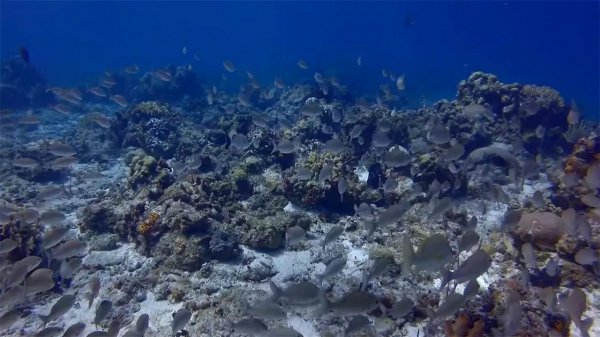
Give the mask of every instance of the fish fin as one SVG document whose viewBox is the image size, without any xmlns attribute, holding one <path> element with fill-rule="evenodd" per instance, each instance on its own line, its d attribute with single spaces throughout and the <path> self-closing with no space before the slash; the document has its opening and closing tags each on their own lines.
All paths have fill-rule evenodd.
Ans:
<svg viewBox="0 0 600 337">
<path fill-rule="evenodd" d="M 440 284 L 440 289 L 446 286 L 452 279 L 453 273 L 449 270 L 442 268 L 441 272 L 442 276 L 441 285 Z"/>
<path fill-rule="evenodd" d="M 361 279 L 360 285 L 360 289 L 361 291 L 365 291 L 368 285 L 368 273 L 365 271 L 363 271 L 363 275 Z"/>
<path fill-rule="evenodd" d="M 589 337 L 589 330 L 591 327 L 593 323 L 593 318 L 590 317 L 580 321 L 579 325 L 579 329 L 582 336 L 585 337 Z"/>
</svg>

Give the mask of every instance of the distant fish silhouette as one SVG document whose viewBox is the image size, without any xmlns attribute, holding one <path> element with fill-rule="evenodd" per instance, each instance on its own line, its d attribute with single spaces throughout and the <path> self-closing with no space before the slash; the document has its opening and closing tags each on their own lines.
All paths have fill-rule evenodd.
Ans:
<svg viewBox="0 0 600 337">
<path fill-rule="evenodd" d="M 24 47 L 20 47 L 19 50 L 20 57 L 28 64 L 30 63 L 30 55 L 28 50 Z"/>
</svg>

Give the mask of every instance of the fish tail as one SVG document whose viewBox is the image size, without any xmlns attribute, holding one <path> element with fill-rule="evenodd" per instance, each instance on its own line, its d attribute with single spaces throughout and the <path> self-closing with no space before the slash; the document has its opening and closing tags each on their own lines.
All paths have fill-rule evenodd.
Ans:
<svg viewBox="0 0 600 337">
<path fill-rule="evenodd" d="M 269 285 L 272 292 L 271 299 L 274 301 L 278 300 L 281 296 L 282 294 L 282 290 L 271 280 L 270 282 L 269 280 Z"/>
<path fill-rule="evenodd" d="M 49 321 L 49 315 L 38 315 L 38 316 L 43 322 L 43 326 L 46 326 Z"/>
</svg>

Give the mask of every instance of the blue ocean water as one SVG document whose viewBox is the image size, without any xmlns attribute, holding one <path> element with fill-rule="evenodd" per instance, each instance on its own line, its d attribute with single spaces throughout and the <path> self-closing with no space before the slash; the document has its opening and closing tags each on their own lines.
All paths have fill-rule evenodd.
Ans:
<svg viewBox="0 0 600 337">
<path fill-rule="evenodd" d="M 249 70 L 263 82 L 270 82 L 276 75 L 289 83 L 301 80 L 304 73 L 295 65 L 298 59 L 306 59 L 313 70 L 336 76 L 358 92 L 373 93 L 384 80 L 380 73 L 383 68 L 396 74 L 406 74 L 406 93 L 413 104 L 454 97 L 457 83 L 476 70 L 494 73 L 504 82 L 530 83 L 555 87 L 568 100 L 574 99 L 588 117 L 597 118 L 600 104 L 599 35 L 599 1 L 469 2 L 86 2 L 25 2 L 1 1 L 1 59 L 18 54 L 18 48 L 24 46 L 29 50 L 32 61 L 52 84 L 69 85 L 95 83 L 105 70 L 118 70 L 128 64 L 138 64 L 144 71 L 172 64 L 191 64 L 207 83 L 218 81 L 223 73 L 222 60 L 231 59 L 239 70 Z M 232 84 L 238 76 L 241 83 L 246 72 L 235 72 Z M 361 68 L 355 63 L 359 56 L 362 60 Z M 189 50 L 186 56 L 181 52 L 184 46 Z"/>
</svg>

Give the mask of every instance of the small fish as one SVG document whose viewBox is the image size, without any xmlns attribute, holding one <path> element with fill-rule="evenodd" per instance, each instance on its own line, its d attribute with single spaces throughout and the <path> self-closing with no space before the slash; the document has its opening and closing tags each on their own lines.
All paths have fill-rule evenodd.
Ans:
<svg viewBox="0 0 600 337">
<path fill-rule="evenodd" d="M 272 151 L 272 153 L 276 152 L 280 152 L 282 154 L 290 154 L 296 151 L 296 145 L 291 141 L 287 139 L 282 139 L 280 142 L 275 145 Z"/>
<path fill-rule="evenodd" d="M 36 160 L 29 158 L 24 157 L 20 157 L 13 160 L 12 163 L 13 166 L 21 168 L 35 168 L 40 166 L 40 163 Z"/>
<path fill-rule="evenodd" d="M 559 266 L 559 260 L 555 258 L 553 258 L 548 261 L 546 265 L 545 270 L 548 275 L 548 276 L 553 277 L 557 274 Z"/>
<path fill-rule="evenodd" d="M 19 244 L 15 241 L 9 238 L 7 238 L 0 241 L 0 254 L 6 254 L 10 252 L 19 246 Z"/>
<path fill-rule="evenodd" d="M 88 92 L 89 92 L 98 97 L 104 98 L 108 96 L 108 95 L 105 90 L 101 87 L 97 86 L 93 86 L 93 87 L 88 88 Z"/>
<path fill-rule="evenodd" d="M 227 71 L 231 73 L 235 71 L 235 67 L 231 60 L 226 60 L 224 61 L 223 62 L 223 66 Z"/>
<path fill-rule="evenodd" d="M 48 146 L 48 152 L 54 155 L 63 157 L 66 156 L 72 156 L 76 154 L 76 151 L 70 146 L 66 144 L 57 142 L 53 143 Z"/>
<path fill-rule="evenodd" d="M 63 337 L 77 337 L 81 336 L 84 330 L 85 330 L 86 324 L 82 322 L 78 322 L 73 324 L 67 328 L 62 336 Z"/>
<path fill-rule="evenodd" d="M 448 143 L 451 139 L 451 134 L 447 127 L 439 122 L 435 122 L 428 134 L 428 140 L 436 145 L 440 145 Z"/>
<path fill-rule="evenodd" d="M 0 330 L 4 330 L 8 329 L 20 318 L 21 314 L 18 310 L 14 309 L 9 311 L 8 311 L 3 314 L 0 317 Z"/>
<path fill-rule="evenodd" d="M 465 296 L 460 294 L 454 293 L 450 293 L 439 306 L 437 310 L 434 312 L 433 316 L 439 318 L 448 316 L 453 314 L 459 309 L 463 306 L 466 300 Z"/>
<path fill-rule="evenodd" d="M 399 76 L 398 77 L 396 81 L 396 85 L 398 90 L 400 91 L 404 91 L 405 89 L 405 75 L 403 74 Z"/>
<path fill-rule="evenodd" d="M 332 242 L 338 238 L 344 231 L 344 227 L 339 225 L 335 225 L 330 228 L 330 229 L 325 236 L 325 237 L 322 243 L 322 249 L 324 250 L 326 245 Z"/>
<path fill-rule="evenodd" d="M 143 336 L 146 332 L 149 326 L 149 315 L 147 314 L 141 314 L 137 319 L 135 325 L 135 331 L 139 333 Z"/>
<path fill-rule="evenodd" d="M 129 104 L 127 100 L 124 96 L 118 94 L 110 97 L 110 101 L 112 101 L 116 103 L 118 105 L 122 107 L 126 107 Z"/>
<path fill-rule="evenodd" d="M 546 133 L 546 128 L 541 125 L 539 125 L 535 130 L 535 134 L 537 138 L 541 139 L 544 138 L 544 137 Z"/>
<path fill-rule="evenodd" d="M 362 58 L 363 57 L 359 56 L 356 61 L 358 67 L 359 65 L 359 67 L 362 66 Z"/>
<path fill-rule="evenodd" d="M 394 317 L 401 318 L 402 318 L 409 314 L 412 310 L 414 306 L 414 302 L 410 299 L 405 297 L 404 298 L 394 304 L 390 310 L 390 315 L 391 313 Z"/>
<path fill-rule="evenodd" d="M 413 254 L 407 252 L 405 256 L 405 262 L 407 270 L 410 270 L 410 266 L 414 265 L 417 270 L 430 271 L 438 271 L 442 269 L 444 265 L 452 261 L 454 258 L 452 250 L 446 238 L 440 234 L 433 234 L 425 239 L 421 244 L 416 252 L 412 253 Z M 402 245 L 412 251 L 412 245 L 408 244 Z"/>
<path fill-rule="evenodd" d="M 96 114 L 90 119 L 94 122 L 101 127 L 106 129 L 110 128 L 111 124 L 111 119 L 101 114 Z"/>
<path fill-rule="evenodd" d="M 370 281 L 386 272 L 392 263 L 392 259 L 387 257 L 379 257 L 374 260 L 372 265 L 368 272 L 365 272 L 361 281 L 361 290 L 365 291 Z"/>
<path fill-rule="evenodd" d="M 324 153 L 339 154 L 344 152 L 347 150 L 345 144 L 338 138 L 332 138 L 324 144 L 323 149 Z"/>
<path fill-rule="evenodd" d="M 325 80 L 322 74 L 321 74 L 317 72 L 315 72 L 314 77 L 314 79 L 317 83 L 322 84 L 326 81 Z"/>
<path fill-rule="evenodd" d="M 488 270 L 491 265 L 491 259 L 489 255 L 482 250 L 478 250 L 470 256 L 452 272 L 448 272 L 445 276 L 441 286 L 445 286 L 449 281 L 454 280 L 458 283 L 462 283 L 473 280 L 480 276 Z"/>
<path fill-rule="evenodd" d="M 347 336 L 355 334 L 364 330 L 371 326 L 371 322 L 366 316 L 362 315 L 357 315 L 352 317 L 347 326 L 344 333 L 344 336 Z"/>
<path fill-rule="evenodd" d="M 169 82 L 173 80 L 173 76 L 169 71 L 161 69 L 151 72 L 153 76 L 161 81 L 165 82 Z"/>
<path fill-rule="evenodd" d="M 34 337 L 54 337 L 58 336 L 63 332 L 63 328 L 57 327 L 46 327 L 34 335 Z"/>
<path fill-rule="evenodd" d="M 285 88 L 285 84 L 281 78 L 277 77 L 276 79 L 275 77 L 274 83 L 275 87 L 279 89 L 283 89 Z"/>
<path fill-rule="evenodd" d="M 331 163 L 325 163 L 321 169 L 318 176 L 318 181 L 319 183 L 323 183 L 328 179 L 330 178 L 333 172 L 333 164 Z"/>
<path fill-rule="evenodd" d="M 530 268 L 537 269 L 537 260 L 534 248 L 533 248 L 532 244 L 527 242 L 523 244 L 521 248 L 521 252 L 526 263 Z"/>
<path fill-rule="evenodd" d="M 346 265 L 347 261 L 346 257 L 337 257 L 339 258 L 335 258 L 328 263 L 323 273 L 319 274 L 316 275 L 317 279 L 320 285 L 324 280 L 325 280 L 334 276 L 343 270 Z"/>
<path fill-rule="evenodd" d="M 54 272 L 50 269 L 44 268 L 34 270 L 26 279 L 24 284 L 25 286 L 26 293 L 31 295 L 46 291 L 54 288 L 55 284 L 53 277 Z"/>
<path fill-rule="evenodd" d="M 567 115 L 567 121 L 569 125 L 575 125 L 579 123 L 580 119 L 580 112 L 575 102 L 571 102 L 571 107 L 568 114 Z"/>
<path fill-rule="evenodd" d="M 410 164 L 410 155 L 408 151 L 404 148 L 400 146 L 394 146 L 384 153 L 383 158 L 383 163 L 387 166 L 394 168 L 404 166 Z"/>
<path fill-rule="evenodd" d="M 373 233 L 377 228 L 382 228 L 394 225 L 399 221 L 407 210 L 409 206 L 407 202 L 404 200 L 400 202 L 389 207 L 382 212 L 377 219 L 375 224 L 370 232 L 369 230 L 369 235 Z"/>
<path fill-rule="evenodd" d="M 266 331 L 263 335 L 265 337 L 304 337 L 301 333 L 297 331 L 292 328 L 286 327 L 275 327 Z"/>
<path fill-rule="evenodd" d="M 537 192 L 536 190 L 532 196 L 531 201 L 534 207 L 538 208 L 542 208 L 546 205 L 545 204 L 544 198 L 542 192 L 538 190 Z"/>
<path fill-rule="evenodd" d="M 100 280 L 97 276 L 94 276 L 90 279 L 89 284 L 90 292 L 86 294 L 86 298 L 88 299 L 88 310 L 92 306 L 94 299 L 98 296 L 100 289 L 101 285 Z"/>
<path fill-rule="evenodd" d="M 355 124 L 350 131 L 350 135 L 349 133 L 351 139 L 355 139 L 355 138 L 359 137 L 365 128 L 365 126 L 361 124 Z"/>
<path fill-rule="evenodd" d="M 56 320 L 62 316 L 72 308 L 74 304 L 76 299 L 75 295 L 69 294 L 63 296 L 52 306 L 50 311 L 48 315 L 38 315 L 43 322 L 44 326 L 50 322 Z"/>
<path fill-rule="evenodd" d="M 263 319 L 276 320 L 285 319 L 287 316 L 281 305 L 277 303 L 270 299 L 266 299 L 268 300 L 259 301 L 248 307 L 247 311 L 252 315 Z"/>
<path fill-rule="evenodd" d="M 340 178 L 339 178 L 337 182 L 338 192 L 340 195 L 340 202 L 344 203 L 343 202 L 343 196 L 347 189 L 347 181 L 342 177 Z"/>
<path fill-rule="evenodd" d="M 399 185 L 398 181 L 394 178 L 390 177 L 388 177 L 385 181 L 382 187 L 383 187 L 383 190 L 384 194 L 394 193 L 398 187 Z"/>
<path fill-rule="evenodd" d="M 478 244 L 480 239 L 480 237 L 474 230 L 470 229 L 466 230 L 459 239 L 457 245 L 459 249 L 459 252 L 468 251 Z"/>
<path fill-rule="evenodd" d="M 578 264 L 583 265 L 592 265 L 597 261 L 599 260 L 598 255 L 595 250 L 589 247 L 585 247 L 576 252 L 574 259 Z"/>
<path fill-rule="evenodd" d="M 71 279 L 77 271 L 78 271 L 82 264 L 82 259 L 77 257 L 73 257 L 75 258 L 72 258 L 67 261 L 63 261 L 60 265 L 59 272 L 60 276 L 64 279 Z"/>
<path fill-rule="evenodd" d="M 251 143 L 248 138 L 248 137 L 242 134 L 235 133 L 231 138 L 230 147 L 234 150 L 240 151 L 244 151 L 248 149 L 251 145 Z"/>
<path fill-rule="evenodd" d="M 312 178 L 313 174 L 311 171 L 304 167 L 299 167 L 296 169 L 296 173 L 295 175 L 297 179 L 302 181 L 304 180 L 308 180 Z"/>
<path fill-rule="evenodd" d="M 298 226 L 294 226 L 289 228 L 288 228 L 286 232 L 286 247 L 290 247 L 298 243 L 304 239 L 306 235 L 306 232 L 302 227 Z"/>
<path fill-rule="evenodd" d="M 187 55 L 187 53 L 188 51 L 186 46 L 185 45 L 182 49 L 182 53 L 183 55 Z"/>
<path fill-rule="evenodd" d="M 172 330 L 173 334 L 175 334 L 179 331 L 185 328 L 185 327 L 191 318 L 192 314 L 190 310 L 186 308 L 180 308 L 177 312 L 173 313 Z"/>
<path fill-rule="evenodd" d="M 102 300 L 98 305 L 95 311 L 94 322 L 95 325 L 98 325 L 107 318 L 111 310 L 112 310 L 113 304 L 110 300 Z"/>
<path fill-rule="evenodd" d="M 123 70 L 124 70 L 125 73 L 130 74 L 134 74 L 138 73 L 140 69 L 139 68 L 138 66 L 134 64 L 134 65 L 125 66 Z"/>
<path fill-rule="evenodd" d="M 234 330 L 234 331 L 238 333 L 252 335 L 252 336 L 259 335 L 268 330 L 268 328 L 265 323 L 261 320 L 256 318 L 245 318 L 235 322 L 229 321 L 230 328 Z"/>
<path fill-rule="evenodd" d="M 307 62 L 305 60 L 301 59 L 297 62 L 298 67 L 305 70 L 309 67 Z"/>
<path fill-rule="evenodd" d="M 304 281 L 299 283 L 295 283 L 284 289 L 279 288 L 276 284 L 271 281 L 269 283 L 272 293 L 271 300 L 275 301 L 280 299 L 284 301 L 286 304 L 299 306 L 317 304 L 323 295 L 319 287 L 315 283 Z"/>
<path fill-rule="evenodd" d="M 323 312 L 332 312 L 339 316 L 347 316 L 363 314 L 371 311 L 377 308 L 379 304 L 377 297 L 367 292 L 354 290 L 342 296 L 342 298 L 335 302 L 329 302 L 325 296 L 321 296 L 321 303 Z"/>
<path fill-rule="evenodd" d="M 467 284 L 464 289 L 463 294 L 467 299 L 471 298 L 477 295 L 478 291 L 479 293 L 480 286 L 476 279 L 471 279 Z"/>
<path fill-rule="evenodd" d="M 392 141 L 391 140 L 386 133 L 378 129 L 378 130 L 373 133 L 371 141 L 373 145 L 374 146 L 378 148 L 382 148 L 386 147 L 390 145 Z"/>
<path fill-rule="evenodd" d="M 62 260 L 75 256 L 83 255 L 86 251 L 86 246 L 84 242 L 74 239 L 76 240 L 69 240 L 61 244 L 55 248 L 50 252 L 50 255 L 53 259 Z"/>
<path fill-rule="evenodd" d="M 367 203 L 363 202 L 357 207 L 358 206 L 354 206 L 355 214 L 362 218 L 366 219 L 372 216 L 372 208 Z"/>
<path fill-rule="evenodd" d="M 49 167 L 54 170 L 59 170 L 67 168 L 74 164 L 78 162 L 78 158 L 71 156 L 68 156 L 64 157 L 60 157 L 54 160 L 49 163 Z"/>
<path fill-rule="evenodd" d="M 62 212 L 55 210 L 48 210 L 40 214 L 40 218 L 39 220 L 41 224 L 49 225 L 54 226 L 58 226 L 62 225 L 66 218 L 64 214 Z"/>
</svg>

